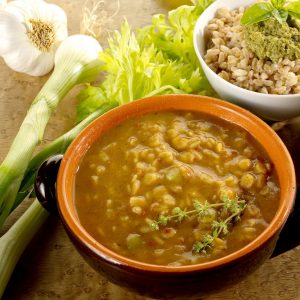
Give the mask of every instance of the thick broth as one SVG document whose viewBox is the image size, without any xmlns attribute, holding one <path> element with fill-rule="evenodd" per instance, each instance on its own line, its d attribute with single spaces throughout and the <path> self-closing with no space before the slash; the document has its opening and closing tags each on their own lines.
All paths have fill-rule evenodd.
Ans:
<svg viewBox="0 0 300 300">
<path fill-rule="evenodd" d="M 217 259 L 241 248 L 256 238 L 268 225 L 274 216 L 278 206 L 279 190 L 275 172 L 270 161 L 248 133 L 237 126 L 196 113 L 174 112 L 160 112 L 149 114 L 129 120 L 106 133 L 89 150 L 82 161 L 76 177 L 75 196 L 76 207 L 80 221 L 86 230 L 99 242 L 120 254 L 133 259 L 154 264 L 179 266 L 199 263 Z M 229 232 L 215 237 L 211 244 L 199 253 L 193 251 L 195 243 L 202 241 L 204 236 L 211 233 L 214 221 L 226 220 L 230 214 L 222 205 L 224 197 L 235 201 L 243 200 L 248 204 L 242 212 L 240 220 L 233 218 L 228 227 Z M 153 223 L 160 215 L 171 216 L 174 208 L 179 206 L 182 210 L 193 211 L 195 202 L 217 206 L 209 210 L 209 216 L 198 218 L 193 214 L 179 222 L 173 219 L 153 230 Z"/>
</svg>

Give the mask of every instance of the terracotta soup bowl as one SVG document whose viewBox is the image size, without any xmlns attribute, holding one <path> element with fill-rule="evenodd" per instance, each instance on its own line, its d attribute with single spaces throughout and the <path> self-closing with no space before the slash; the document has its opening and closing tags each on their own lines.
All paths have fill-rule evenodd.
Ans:
<svg viewBox="0 0 300 300">
<path fill-rule="evenodd" d="M 286 148 L 280 139 L 270 127 L 260 119 L 251 113 L 230 103 L 207 97 L 187 95 L 168 95 L 139 100 L 116 108 L 100 117 L 87 127 L 72 143 L 65 154 L 60 165 L 56 185 L 57 205 L 61 219 L 70 238 L 79 252 L 90 265 L 114 283 L 127 288 L 140 294 L 157 298 L 172 299 L 188 299 L 197 298 L 212 293 L 237 282 L 256 269 L 267 259 L 271 256 L 280 232 L 292 209 L 294 200 L 296 187 L 294 167 L 290 156 Z M 253 241 L 241 249 L 224 257 L 208 262 L 194 265 L 182 266 L 164 266 L 145 263 L 129 259 L 105 247 L 91 236 L 80 223 L 74 202 L 74 188 L 76 172 L 82 159 L 92 144 L 99 140 L 103 134 L 127 119 L 153 112 L 174 111 L 198 112 L 225 120 L 245 129 L 266 152 L 273 164 L 278 176 L 280 191 L 279 207 L 270 225 Z M 37 195 L 42 200 L 51 200 L 51 188 L 43 177 L 47 169 L 47 175 L 52 181 L 53 186 L 56 179 L 55 172 L 51 175 L 51 165 L 55 165 L 55 160 L 49 161 L 41 169 L 36 185 Z M 39 192 L 43 186 L 43 195 Z"/>
</svg>

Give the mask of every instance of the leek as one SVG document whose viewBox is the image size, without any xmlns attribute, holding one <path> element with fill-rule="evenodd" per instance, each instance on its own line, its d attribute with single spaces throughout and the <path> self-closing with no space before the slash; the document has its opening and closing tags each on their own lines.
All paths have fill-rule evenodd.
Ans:
<svg viewBox="0 0 300 300">
<path fill-rule="evenodd" d="M 47 146 L 35 156 L 32 159 L 29 163 L 23 179 L 12 210 L 16 208 L 32 191 L 37 171 L 39 167 L 45 160 L 51 156 L 58 154 L 63 154 L 76 136 L 89 124 L 99 116 L 117 106 L 117 103 L 113 102 L 105 104 L 99 109 L 90 115 L 65 134 L 55 140 Z"/>
<path fill-rule="evenodd" d="M 13 270 L 21 255 L 33 237 L 38 231 L 46 219 L 48 214 L 40 205 L 36 199 L 28 210 L 23 215 L 9 230 L 7 233 L 0 238 L 0 300 Z M 116 103 L 112 102 L 104 105 L 69 131 L 48 145 L 32 159 L 29 163 L 19 192 L 14 203 L 14 208 L 16 207 L 31 193 L 38 168 L 44 160 L 53 155 L 60 153 L 64 153 L 69 145 L 80 132 L 83 129 L 90 123 L 105 112 L 115 107 Z"/>
<path fill-rule="evenodd" d="M 17 262 L 25 249 L 34 236 L 38 231 L 41 227 L 47 218 L 48 214 L 46 210 L 45 211 L 36 199 L 26 211 L 9 230 L 9 231 L 0 238 L 0 299 L 1 299 L 7 284 Z"/>
<path fill-rule="evenodd" d="M 101 50 L 101 47 L 97 41 L 91 37 L 80 35 L 75 35 L 69 37 L 61 44 L 56 53 L 55 58 L 55 68 L 51 76 L 34 100 L 20 128 L 6 157 L 0 166 L 0 228 L 2 227 L 14 204 L 16 196 L 29 162 L 35 148 L 42 140 L 45 128 L 50 116 L 60 101 L 69 91 L 75 85 L 81 83 L 88 82 L 96 78 L 99 73 L 100 63 L 98 57 Z"/>
</svg>

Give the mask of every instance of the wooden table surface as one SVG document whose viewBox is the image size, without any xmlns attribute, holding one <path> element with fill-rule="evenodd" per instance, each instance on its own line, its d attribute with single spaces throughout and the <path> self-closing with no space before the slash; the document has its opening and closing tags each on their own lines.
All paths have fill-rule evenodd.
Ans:
<svg viewBox="0 0 300 300">
<path fill-rule="evenodd" d="M 8 300 L 60 299 L 69 300 L 100 300 L 143 299 L 124 290 L 110 283 L 87 265 L 75 250 L 66 235 L 58 219 L 51 217 L 28 248 L 16 268 L 3 299 Z M 253 300 L 289 300 L 300 299 L 300 246 L 286 253 L 268 261 L 258 270 L 241 283 L 227 290 L 206 298 L 208 300 Z M 37 78 L 15 73 L 6 67 L 0 59 L 0 162 L 4 157 L 32 100 L 48 77 Z M 106 27 L 112 30 L 117 28 L 125 16 L 133 28 L 149 23 L 153 14 L 166 11 L 184 2 L 180 0 L 120 0 L 120 9 L 118 14 Z M 56 112 L 51 119 L 46 131 L 44 143 L 49 142 L 72 126 L 74 120 L 77 88 L 75 88 L 59 106 Z M 75 0 L 52 0 L 64 8 L 68 16 L 70 33 L 78 33 L 83 1 Z M 9 228 L 13 222 L 28 205 L 28 200 L 8 221 L 5 228 Z M 105 6 L 108 13 L 112 13 L 116 6 L 116 1 L 107 0 Z M 105 44 L 105 37 L 101 43 Z"/>
</svg>

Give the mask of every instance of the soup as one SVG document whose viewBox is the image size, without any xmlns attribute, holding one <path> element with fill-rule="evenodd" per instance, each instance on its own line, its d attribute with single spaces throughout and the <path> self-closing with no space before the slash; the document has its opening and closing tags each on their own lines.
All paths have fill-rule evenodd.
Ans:
<svg viewBox="0 0 300 300">
<path fill-rule="evenodd" d="M 128 120 L 105 133 L 100 140 L 94 143 L 83 158 L 76 176 L 75 191 L 75 204 L 81 224 L 93 237 L 108 248 L 126 257 L 151 264 L 177 266 L 195 264 L 210 261 L 227 255 L 241 248 L 252 241 L 264 231 L 274 216 L 278 206 L 280 193 L 276 174 L 271 162 L 260 147 L 246 131 L 230 123 L 201 114 L 177 111 L 152 113 Z"/>
</svg>

